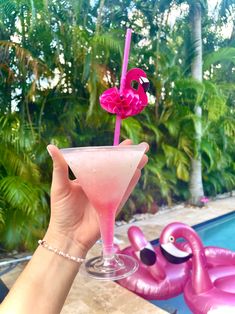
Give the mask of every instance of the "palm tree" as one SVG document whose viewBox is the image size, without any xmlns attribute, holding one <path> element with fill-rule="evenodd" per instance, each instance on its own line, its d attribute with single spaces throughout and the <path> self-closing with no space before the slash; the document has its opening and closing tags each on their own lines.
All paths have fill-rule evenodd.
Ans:
<svg viewBox="0 0 235 314">
<path fill-rule="evenodd" d="M 199 82 L 202 82 L 203 78 L 203 70 L 202 53 L 203 49 L 202 44 L 202 11 L 206 12 L 207 6 L 207 0 L 191 0 L 183 1 L 185 0 L 180 0 L 175 2 L 179 4 L 187 2 L 189 6 L 189 14 L 191 25 L 191 42 L 193 46 L 193 57 L 191 61 L 191 74 L 193 78 Z M 204 194 L 202 178 L 202 168 L 201 149 L 202 127 L 202 109 L 199 103 L 196 102 L 194 112 L 195 110 L 196 121 L 194 126 L 195 128 L 195 152 L 194 156 L 191 161 L 191 171 L 189 188 L 190 192 L 190 203 L 195 205 L 200 204 L 200 199 Z M 234 1 L 223 0 L 220 4 L 220 15 L 226 19 L 228 13 L 234 3 Z"/>
<path fill-rule="evenodd" d="M 196 118 L 195 129 L 195 133 L 196 151 L 194 156 L 191 161 L 191 171 L 189 188 L 190 192 L 190 203 L 194 205 L 200 205 L 200 200 L 204 195 L 202 179 L 202 167 L 200 150 L 202 133 L 202 121 L 201 123 L 202 115 L 202 109 L 199 104 L 195 104 L 195 112 Z M 190 4 L 191 35 L 191 41 L 194 46 L 194 57 L 191 64 L 191 68 L 192 78 L 202 83 L 202 73 L 203 67 L 202 60 L 202 1 L 192 1 Z M 205 5 L 204 0 L 203 5 Z"/>
</svg>

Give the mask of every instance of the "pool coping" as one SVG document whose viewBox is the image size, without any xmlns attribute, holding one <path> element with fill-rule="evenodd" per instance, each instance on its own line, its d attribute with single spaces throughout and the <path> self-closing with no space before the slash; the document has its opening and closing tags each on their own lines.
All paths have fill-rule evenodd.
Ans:
<svg viewBox="0 0 235 314">
<path fill-rule="evenodd" d="M 228 213 L 227 213 L 208 220 L 191 226 L 191 227 L 197 231 L 197 229 L 202 227 L 205 226 L 206 226 L 212 223 L 220 220 L 221 219 L 232 216 L 235 216 L 235 212 L 233 211 Z M 159 238 L 153 240 L 151 240 L 150 243 L 155 246 L 159 244 Z"/>
</svg>

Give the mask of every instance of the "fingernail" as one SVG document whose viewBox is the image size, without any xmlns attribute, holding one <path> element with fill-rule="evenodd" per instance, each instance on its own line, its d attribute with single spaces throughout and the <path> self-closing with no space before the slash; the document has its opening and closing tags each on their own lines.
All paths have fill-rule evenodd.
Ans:
<svg viewBox="0 0 235 314">
<path fill-rule="evenodd" d="M 52 153 L 51 153 L 49 145 L 47 146 L 47 150 L 50 156 L 52 157 Z"/>
</svg>

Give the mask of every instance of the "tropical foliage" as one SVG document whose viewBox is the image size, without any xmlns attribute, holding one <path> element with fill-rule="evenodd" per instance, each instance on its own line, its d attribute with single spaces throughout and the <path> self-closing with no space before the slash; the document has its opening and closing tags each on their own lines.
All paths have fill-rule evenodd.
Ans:
<svg viewBox="0 0 235 314">
<path fill-rule="evenodd" d="M 151 82 L 149 93 L 150 104 L 141 115 L 123 120 L 121 134 L 122 138 L 130 137 L 135 143 L 144 140 L 150 144 L 149 161 L 140 182 L 121 215 L 125 218 L 136 212 L 156 209 L 156 204 L 190 200 L 189 183 L 192 177 L 192 160 L 201 160 L 203 189 L 206 197 L 233 190 L 235 186 L 234 138 L 235 126 L 234 98 L 235 94 L 235 5 L 234 1 L 220 1 L 213 9 L 205 1 L 196 1 L 201 10 L 202 42 L 202 82 L 192 75 L 191 66 L 197 55 L 197 45 L 192 36 L 190 22 L 194 1 L 172 0 L 149 1 L 129 0 L 118 1 L 114 0 L 77 1 L 73 0 L 0 0 L 0 134 L 1 138 L 0 159 L 0 233 L 2 245 L 8 248 L 31 248 L 47 225 L 49 213 L 49 191 L 51 176 L 51 161 L 46 152 L 46 145 L 51 142 L 61 147 L 72 146 L 107 145 L 112 144 L 114 117 L 104 112 L 99 105 L 99 96 L 106 88 L 119 85 L 125 29 L 130 26 L 134 31 L 129 67 L 140 67 L 145 70 Z M 197 134 L 198 126 L 200 130 L 200 142 Z M 197 115 L 197 108 L 201 109 L 201 115 Z"/>
</svg>

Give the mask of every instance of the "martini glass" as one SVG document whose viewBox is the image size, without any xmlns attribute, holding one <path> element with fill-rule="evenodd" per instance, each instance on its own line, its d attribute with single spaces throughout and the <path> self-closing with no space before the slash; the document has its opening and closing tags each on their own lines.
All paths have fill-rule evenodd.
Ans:
<svg viewBox="0 0 235 314">
<path fill-rule="evenodd" d="M 115 217 L 116 213 L 127 190 L 131 180 L 145 151 L 145 147 L 141 145 L 132 145 L 128 146 L 110 146 L 88 147 L 61 149 L 64 158 L 78 180 L 85 193 L 98 214 L 99 224 L 102 241 L 102 255 L 97 257 L 92 258 L 86 261 L 85 266 L 87 272 L 91 277 L 102 280 L 118 280 L 126 277 L 135 272 L 138 268 L 138 264 L 136 260 L 130 256 L 119 254 L 115 254 L 115 250 L 113 244 Z"/>
</svg>

